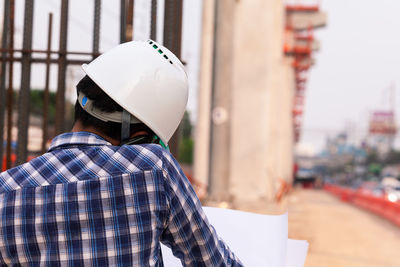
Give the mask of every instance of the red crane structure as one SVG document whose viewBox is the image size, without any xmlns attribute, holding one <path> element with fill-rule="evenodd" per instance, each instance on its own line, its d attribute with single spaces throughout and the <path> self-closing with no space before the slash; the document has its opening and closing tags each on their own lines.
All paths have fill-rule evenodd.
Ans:
<svg viewBox="0 0 400 267">
<path fill-rule="evenodd" d="M 306 2 L 297 0 L 299 1 L 287 1 L 285 5 L 286 11 L 286 20 L 285 37 L 283 50 L 285 54 L 293 59 L 291 65 L 293 67 L 295 79 L 295 89 L 292 114 L 293 114 L 293 121 L 294 137 L 296 144 L 300 139 L 304 109 L 306 85 L 308 76 L 308 71 L 314 62 L 312 55 L 314 50 L 318 50 L 318 43 L 314 37 L 314 28 L 324 26 L 325 24 L 324 19 L 321 20 L 320 9 L 320 0 L 308 1 Z M 323 14 L 321 18 L 325 18 Z"/>
</svg>

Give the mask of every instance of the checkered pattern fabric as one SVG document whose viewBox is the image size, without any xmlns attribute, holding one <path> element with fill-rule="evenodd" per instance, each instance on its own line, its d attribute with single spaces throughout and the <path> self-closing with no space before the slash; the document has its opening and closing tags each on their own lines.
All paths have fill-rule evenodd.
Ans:
<svg viewBox="0 0 400 267">
<path fill-rule="evenodd" d="M 99 136 L 86 132 L 62 134 L 54 139 L 48 153 L 0 174 L 0 266 L 163 266 L 160 241 L 171 248 L 175 256 L 179 258 L 184 266 L 243 266 L 220 238 L 208 221 L 190 184 L 175 160 L 166 150 L 157 145 L 151 144 L 128 146 L 113 146 Z"/>
</svg>

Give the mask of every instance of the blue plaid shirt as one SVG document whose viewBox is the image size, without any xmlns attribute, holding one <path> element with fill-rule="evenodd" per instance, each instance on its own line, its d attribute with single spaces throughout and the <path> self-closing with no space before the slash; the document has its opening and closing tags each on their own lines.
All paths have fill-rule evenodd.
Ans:
<svg viewBox="0 0 400 267">
<path fill-rule="evenodd" d="M 59 134 L 53 141 L 48 153 L 0 174 L 0 264 L 12 266 L 108 266 L 163 266 L 160 245 L 160 241 L 170 247 L 176 257 L 180 258 L 184 266 L 243 266 L 240 262 L 224 243 L 217 236 L 214 229 L 209 223 L 191 186 L 175 159 L 162 146 L 151 144 L 128 146 L 114 146 L 97 135 L 85 132 Z"/>
</svg>

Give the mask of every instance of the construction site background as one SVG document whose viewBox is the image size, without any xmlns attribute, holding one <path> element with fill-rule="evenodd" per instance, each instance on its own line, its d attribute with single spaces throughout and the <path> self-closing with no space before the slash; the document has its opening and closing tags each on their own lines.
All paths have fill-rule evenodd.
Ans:
<svg viewBox="0 0 400 267">
<path fill-rule="evenodd" d="M 4 0 L 0 8 L 1 33 L 0 114 L 0 130 L 2 169 L 6 170 L 45 152 L 52 138 L 58 133 L 69 130 L 71 125 L 75 85 L 82 75 L 78 65 L 89 62 L 110 47 L 125 41 L 150 38 L 164 44 L 185 63 L 191 85 L 190 109 L 193 101 L 197 102 L 196 114 L 191 118 L 187 112 L 182 124 L 170 142 L 171 151 L 181 162 L 187 176 L 205 205 L 235 209 L 266 214 L 281 214 L 289 210 L 289 238 L 306 240 L 311 244 L 305 266 L 400 266 L 400 259 L 396 254 L 400 244 L 400 154 L 393 146 L 397 131 L 395 109 L 373 111 L 368 120 L 368 139 L 355 146 L 344 131 L 329 137 L 318 155 L 296 154 L 297 145 L 302 137 L 309 71 L 319 59 L 315 52 L 325 45 L 317 40 L 315 32 L 326 26 L 328 17 L 318 0 L 291 1 L 275 0 L 208 0 L 200 1 L 164 0 L 148 0 L 92 1 L 64 0 L 44 2 Z M 32 22 L 38 17 L 47 17 L 46 24 L 39 27 Z M 43 86 L 32 85 L 38 76 L 42 77 Z M 89 6 L 94 14 L 79 16 Z M 86 34 L 78 33 L 79 42 L 70 36 L 83 29 Z M 40 101 L 32 99 L 32 95 L 40 95 Z M 40 38 L 44 47 L 36 46 Z M 197 93 L 193 88 L 198 83 Z"/>
</svg>

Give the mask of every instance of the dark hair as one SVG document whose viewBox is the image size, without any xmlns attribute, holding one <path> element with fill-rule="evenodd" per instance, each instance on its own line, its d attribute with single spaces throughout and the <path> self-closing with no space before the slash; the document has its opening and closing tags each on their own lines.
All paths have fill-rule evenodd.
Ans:
<svg viewBox="0 0 400 267">
<path fill-rule="evenodd" d="M 105 112 L 123 111 L 123 108 L 112 99 L 91 79 L 87 75 L 81 79 L 77 85 L 77 93 L 81 92 L 85 94 L 88 98 L 92 100 L 95 107 Z M 98 131 L 113 139 L 120 140 L 121 136 L 121 123 L 111 122 L 106 122 L 98 119 L 94 117 L 85 111 L 80 105 L 78 101 L 76 101 L 75 106 L 75 122 L 80 121 L 82 125 L 86 127 L 90 126 L 94 128 Z M 141 123 L 139 124 L 131 124 L 131 133 L 144 130 L 151 134 L 153 132 L 145 125 Z"/>
</svg>

